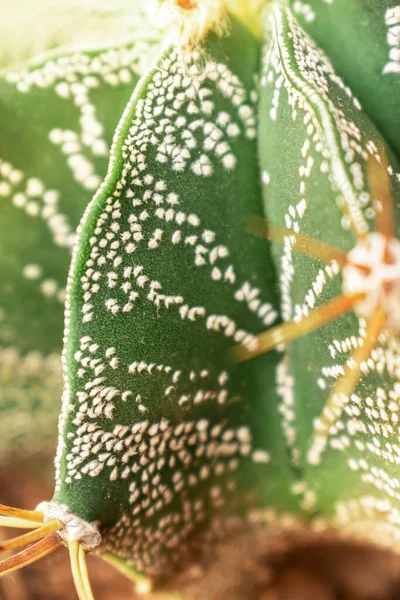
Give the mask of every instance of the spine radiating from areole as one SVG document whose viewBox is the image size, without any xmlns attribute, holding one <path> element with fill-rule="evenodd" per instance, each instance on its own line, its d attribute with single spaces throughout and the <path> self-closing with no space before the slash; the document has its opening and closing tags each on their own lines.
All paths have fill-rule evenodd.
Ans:
<svg viewBox="0 0 400 600">
<path fill-rule="evenodd" d="M 253 355 L 275 346 L 281 341 L 289 342 L 281 370 L 291 378 L 291 391 L 282 395 L 283 422 L 294 464 L 299 465 L 308 484 L 315 493 L 318 510 L 344 531 L 348 530 L 384 542 L 397 536 L 397 465 L 398 407 L 397 401 L 399 348 L 398 307 L 400 296 L 400 244 L 397 235 L 400 188 L 399 164 L 382 136 L 372 124 L 367 113 L 323 52 L 304 31 L 288 8 L 278 2 L 267 13 L 261 80 L 259 143 L 267 237 L 273 241 L 273 254 L 280 281 L 282 315 L 286 324 L 271 329 L 253 343 Z M 365 518 L 375 525 L 366 529 Z M 239 352 L 247 359 L 245 348 Z M 290 409 L 290 420 L 285 416 Z"/>
</svg>

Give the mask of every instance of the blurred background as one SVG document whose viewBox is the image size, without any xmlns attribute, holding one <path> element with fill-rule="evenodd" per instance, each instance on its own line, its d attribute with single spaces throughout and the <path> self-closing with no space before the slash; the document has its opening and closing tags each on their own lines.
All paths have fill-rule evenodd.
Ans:
<svg viewBox="0 0 400 600">
<path fill-rule="evenodd" d="M 97 41 L 105 43 L 128 38 L 133 26 L 139 18 L 144 18 L 140 28 L 147 26 L 145 18 L 140 16 L 138 8 L 142 0 L 12 0 L 0 0 L 0 69 L 16 64 L 45 51 L 61 47 L 95 43 Z"/>
<path fill-rule="evenodd" d="M 89 47 L 99 42 L 105 44 L 132 38 L 132 26 L 137 25 L 138 19 L 143 19 L 140 27 L 142 32 L 148 25 L 138 10 L 138 0 L 12 0 L 0 0 L 0 70 L 14 69 L 30 59 L 51 50 L 72 50 L 78 47 Z M 3 419 L 0 429 L 0 502 L 20 507 L 33 508 L 43 499 L 50 499 L 53 493 L 53 459 L 55 455 L 57 428 L 57 419 L 61 403 L 61 369 L 55 364 L 52 376 L 53 401 L 40 407 L 43 414 L 42 427 L 51 432 L 49 436 L 38 430 L 35 444 L 30 433 L 29 415 L 21 401 L 19 410 L 10 413 Z M 70 570 L 68 553 L 62 548 L 43 560 L 19 572 L 0 579 L 0 600 L 71 600 L 76 598 Z M 91 557 L 88 562 L 96 600 L 132 600 L 135 596 L 132 583 L 102 561 Z M 0 379 L 9 382 L 18 378 L 18 366 L 10 353 L 8 364 L 3 355 L 0 367 Z M 0 540 L 17 535 L 19 530 L 0 528 Z M 0 389 L 0 403 L 7 400 L 9 389 Z M 35 383 L 40 390 L 40 380 Z"/>
</svg>

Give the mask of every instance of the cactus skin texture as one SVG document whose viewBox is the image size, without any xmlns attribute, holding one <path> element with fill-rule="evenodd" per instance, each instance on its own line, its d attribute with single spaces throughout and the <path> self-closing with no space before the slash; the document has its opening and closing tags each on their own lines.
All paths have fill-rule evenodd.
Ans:
<svg viewBox="0 0 400 600">
<path fill-rule="evenodd" d="M 366 112 L 396 153 L 400 158 L 400 105 L 399 101 L 400 79 L 400 3 L 393 0 L 335 0 L 331 2 L 316 0 L 308 0 L 304 2 L 296 0 L 290 0 L 290 5 L 301 26 L 326 53 L 336 71 L 351 88 L 352 92 L 357 96 Z"/>
<path fill-rule="evenodd" d="M 265 213 L 269 224 L 289 228 L 281 241 L 274 241 L 273 254 L 280 281 L 282 317 L 286 321 L 299 320 L 343 293 L 343 268 L 335 261 L 323 261 L 313 256 L 315 242 L 308 242 L 308 250 L 296 251 L 296 233 L 340 249 L 345 257 L 362 239 L 372 240 L 370 232 L 389 230 L 388 239 L 397 238 L 400 194 L 400 167 L 388 145 L 324 54 L 307 35 L 287 8 L 277 4 L 268 11 L 260 88 L 259 146 Z M 378 308 L 373 309 L 368 320 L 356 304 L 349 312 L 289 344 L 281 370 L 288 384 L 282 395 L 283 426 L 294 464 L 299 466 L 308 489 L 313 493 L 318 514 L 341 530 L 368 537 L 375 543 L 395 544 L 398 534 L 399 498 L 398 489 L 398 397 L 399 361 L 398 324 L 388 323 L 398 313 L 397 305 L 387 306 L 388 320 L 375 335 L 366 323 L 377 319 Z M 397 257 L 394 286 L 398 294 L 399 266 Z M 354 359 L 361 346 L 365 351 L 360 365 Z M 354 386 L 349 382 L 359 367 Z M 373 253 L 368 259 L 373 270 Z"/>
<path fill-rule="evenodd" d="M 128 44 L 88 51 L 75 51 L 69 54 L 51 54 L 41 61 L 32 62 L 26 67 L 4 73 L 0 78 L 2 131 L 0 142 L 0 366 L 0 454 L 38 449 L 46 442 L 55 440 L 56 423 L 62 387 L 62 375 L 60 359 L 66 278 L 76 228 L 85 207 L 106 173 L 109 150 L 116 125 L 134 86 L 145 68 L 144 63 L 151 51 L 151 44 L 138 40 Z"/>
<path fill-rule="evenodd" d="M 68 283 L 64 361 L 66 384 L 60 428 L 56 499 L 87 521 L 100 521 L 105 550 L 126 559 L 140 572 L 159 577 L 192 559 L 191 546 L 204 544 L 228 515 L 245 519 L 256 508 L 279 505 L 283 511 L 295 508 L 297 501 L 289 490 L 292 474 L 279 424 L 274 383 L 277 354 L 273 352 L 245 365 L 234 364 L 231 345 L 245 342 L 277 320 L 275 279 L 267 242 L 245 232 L 245 216 L 262 212 L 256 153 L 255 77 L 259 67 L 259 43 L 240 23 L 232 21 L 229 35 L 221 38 L 212 33 L 201 52 L 168 49 L 137 88 L 116 132 L 108 175 L 79 226 Z"/>
</svg>

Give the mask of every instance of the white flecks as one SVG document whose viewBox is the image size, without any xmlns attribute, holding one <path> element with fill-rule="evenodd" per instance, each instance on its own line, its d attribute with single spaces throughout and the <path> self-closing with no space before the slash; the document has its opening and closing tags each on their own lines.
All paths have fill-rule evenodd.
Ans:
<svg viewBox="0 0 400 600">
<path fill-rule="evenodd" d="M 42 269 L 40 265 L 34 264 L 29 264 L 24 267 L 23 271 L 23 275 L 26 279 L 31 280 L 39 279 L 41 277 L 42 273 Z"/>
<path fill-rule="evenodd" d="M 259 463 L 264 464 L 269 463 L 271 459 L 270 455 L 265 451 L 263 450 L 255 450 L 252 455 L 252 459 L 255 463 Z"/>
<path fill-rule="evenodd" d="M 235 299 L 240 302 L 246 302 L 251 312 L 255 312 L 266 326 L 270 326 L 278 319 L 278 314 L 272 304 L 268 303 L 263 303 L 259 296 L 260 290 L 251 286 L 249 282 L 245 282 L 234 294 Z"/>
<path fill-rule="evenodd" d="M 388 28 L 387 39 L 390 48 L 389 59 L 383 70 L 384 74 L 400 74 L 400 4 L 386 10 L 385 21 Z"/>
<path fill-rule="evenodd" d="M 212 164 L 207 156 L 207 155 L 202 154 L 198 160 L 193 163 L 192 168 L 193 172 L 197 175 L 201 175 L 207 177 L 211 176 L 213 171 Z"/>
<path fill-rule="evenodd" d="M 264 447 L 254 446 L 250 424 L 237 427 L 235 416 L 243 401 L 241 385 L 234 379 L 228 353 L 229 344 L 253 341 L 253 333 L 239 326 L 233 316 L 248 315 L 256 322 L 271 323 L 277 315 L 257 285 L 257 278 L 242 265 L 226 242 L 230 236 L 213 230 L 206 203 L 214 208 L 212 195 L 201 200 L 206 204 L 189 210 L 193 195 L 207 176 L 212 186 L 226 170 L 237 168 L 236 145 L 256 136 L 255 108 L 243 83 L 223 64 L 215 63 L 197 53 L 173 52 L 162 58 L 134 107 L 130 127 L 122 147 L 123 165 L 108 197 L 102 188 L 88 208 L 78 231 L 80 237 L 90 211 L 96 206 L 96 215 L 78 284 L 82 296 L 79 346 L 73 358 L 77 380 L 70 387 L 66 368 L 66 393 L 63 400 L 64 416 L 72 422 L 66 452 L 62 446 L 66 462 L 64 485 L 86 478 L 106 477 L 111 487 L 125 485 L 131 507 L 106 536 L 121 557 L 129 544 L 130 558 L 140 570 L 156 567 L 167 539 L 169 552 L 207 517 L 207 506 L 222 508 L 238 485 L 236 473 L 242 466 L 264 471 L 272 458 Z M 191 345 L 181 361 L 179 329 L 213 338 L 227 349 L 227 360 L 216 370 L 212 352 L 205 354 L 204 364 L 199 365 Z M 177 339 L 165 340 L 170 349 L 164 364 L 160 359 L 159 348 L 163 342 L 163 320 L 176 324 Z M 113 325 L 108 348 L 93 332 L 98 319 Z M 192 276 L 204 277 L 212 293 L 193 295 L 199 289 L 185 285 Z M 156 332 L 150 344 L 142 328 L 142 316 L 152 319 Z M 71 299 L 66 296 L 66 337 L 70 337 Z M 135 347 L 128 346 L 130 316 L 135 318 Z M 171 273 L 160 259 L 164 253 L 174 258 Z M 149 518 L 159 519 L 157 536 L 149 528 Z M 231 112 L 219 111 L 218 93 Z M 174 186 L 186 176 L 193 186 Z M 198 485 L 206 492 L 198 495 L 187 492 Z M 131 415 L 129 424 L 120 421 L 125 409 Z M 178 514 L 173 508 L 177 501 L 182 509 Z M 77 254 L 73 254 L 72 269 L 76 268 Z M 112 167 L 117 158 L 111 153 Z M 121 544 L 121 530 L 126 541 Z"/>
<path fill-rule="evenodd" d="M 293 9 L 294 13 L 303 16 L 306 22 L 311 23 L 316 20 L 316 15 L 314 11 L 311 6 L 307 3 L 300 0 L 296 0 L 293 4 Z"/>
<path fill-rule="evenodd" d="M 271 178 L 270 174 L 266 171 L 262 171 L 262 180 L 263 184 L 268 185 L 270 183 L 271 179 Z"/>
<path fill-rule="evenodd" d="M 342 105 L 335 105 L 335 87 L 339 96 L 346 96 L 358 111 L 362 107 L 345 84 L 334 72 L 331 64 L 302 30 L 287 10 L 276 7 L 269 23 L 275 32 L 268 38 L 272 41 L 265 50 L 261 84 L 270 104 L 270 128 L 279 127 L 279 111 L 290 110 L 297 129 L 304 124 L 304 138 L 299 142 L 298 198 L 285 203 L 282 209 L 282 225 L 298 233 L 309 235 L 315 225 L 314 219 L 319 206 L 314 200 L 309 182 L 312 175 L 325 180 L 336 197 L 336 224 L 356 233 L 356 238 L 362 239 L 350 253 L 344 271 L 335 260 L 324 266 L 314 258 L 309 260 L 295 250 L 294 236 L 288 234 L 277 248 L 283 248 L 280 267 L 282 310 L 285 320 L 299 320 L 327 300 L 332 289 L 340 295 L 341 279 L 336 276 L 343 274 L 345 292 L 367 291 L 366 302 L 357 304 L 354 315 L 348 316 L 348 329 L 343 337 L 326 329 L 321 340 L 319 358 L 314 348 L 310 376 L 310 390 L 302 391 L 321 401 L 328 399 L 329 392 L 347 370 L 356 367 L 352 352 L 363 347 L 366 335 L 366 320 L 373 315 L 378 305 L 387 310 L 389 330 L 398 330 L 399 283 L 400 279 L 398 241 L 394 239 L 389 252 L 392 256 L 386 261 L 383 256 L 383 240 L 379 234 L 369 234 L 376 207 L 369 186 L 366 164 L 370 157 L 380 162 L 377 140 L 366 139 L 360 127 L 357 113 L 352 111 L 353 121 L 349 119 Z M 340 461 L 355 473 L 360 473 L 360 481 L 374 488 L 365 499 L 340 504 L 338 522 L 348 520 L 349 528 L 355 518 L 360 519 L 365 530 L 365 518 L 378 517 L 382 522 L 381 508 L 391 515 L 382 525 L 387 529 L 396 521 L 400 525 L 398 508 L 374 498 L 374 491 L 400 500 L 398 489 L 400 483 L 393 474 L 396 465 L 400 464 L 400 451 L 395 440 L 400 420 L 399 405 L 400 346 L 397 339 L 388 331 L 382 331 L 373 349 L 359 366 L 361 375 L 351 393 L 334 395 L 331 403 L 314 423 L 314 429 L 304 459 L 311 465 L 323 465 L 323 451 L 329 451 L 331 459 Z M 292 360 L 301 352 L 307 357 L 307 341 L 297 343 L 296 354 L 291 355 L 290 347 L 284 363 L 279 367 L 277 385 L 282 401 L 279 410 L 282 416 L 282 427 L 294 464 L 299 465 L 300 453 L 296 419 L 297 405 L 298 368 Z M 390 27 L 398 21 L 397 6 L 390 14 Z M 312 491 L 306 501 L 310 508 L 315 507 L 315 496 Z M 390 165 L 386 171 L 395 179 L 395 169 Z M 390 38 L 393 47 L 397 39 L 393 34 Z M 305 488 L 297 492 L 305 499 Z M 267 162 L 262 168 L 273 169 L 272 159 L 270 168 Z M 344 233 L 343 240 L 350 240 L 351 236 Z M 323 224 L 319 239 L 323 240 Z"/>
</svg>

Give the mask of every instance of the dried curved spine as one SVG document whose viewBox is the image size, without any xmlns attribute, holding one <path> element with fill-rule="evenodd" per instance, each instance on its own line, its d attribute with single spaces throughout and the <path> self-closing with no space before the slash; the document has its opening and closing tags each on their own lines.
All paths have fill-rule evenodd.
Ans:
<svg viewBox="0 0 400 600">
<path fill-rule="evenodd" d="M 30 564 L 39 560 L 60 547 L 62 543 L 57 533 L 52 533 L 40 541 L 34 544 L 28 548 L 4 560 L 0 561 L 0 576 L 5 576 Z"/>
<path fill-rule="evenodd" d="M 346 406 L 360 379 L 361 373 L 361 366 L 369 357 L 378 340 L 379 336 L 384 328 L 386 319 L 386 315 L 385 310 L 379 307 L 366 326 L 366 334 L 362 346 L 355 349 L 348 362 L 344 373 L 337 381 L 330 392 L 328 399 L 322 411 L 320 416 L 314 424 L 314 431 L 310 440 L 308 452 L 308 461 L 312 464 L 317 464 L 321 459 L 321 454 L 326 446 L 327 436 L 331 427 L 334 425 L 341 416 Z"/>
<path fill-rule="evenodd" d="M 21 509 L 0 504 L 0 514 L 10 517 L 25 520 L 42 523 L 44 518 L 44 514 L 39 511 L 33 511 Z"/>
<path fill-rule="evenodd" d="M 94 600 L 91 586 L 87 567 L 86 552 L 80 544 L 79 549 L 79 562 L 82 580 L 87 600 Z"/>
<path fill-rule="evenodd" d="M 49 534 L 57 531 L 63 527 L 59 522 L 55 521 L 51 521 L 41 526 L 30 532 L 23 534 L 12 539 L 0 542 L 0 551 L 3 552 L 19 548 L 35 542 Z"/>
<path fill-rule="evenodd" d="M 375 204 L 375 230 L 382 234 L 387 238 L 394 238 L 396 234 L 394 225 L 393 208 L 392 188 L 389 174 L 388 172 L 389 166 L 386 153 L 383 146 L 379 151 L 380 162 L 374 157 L 369 157 L 367 165 L 368 179 L 372 197 Z"/>
<path fill-rule="evenodd" d="M 296 232 L 293 230 L 270 222 L 265 219 L 258 217 L 249 217 L 247 227 L 249 233 L 262 236 L 276 243 L 282 243 L 290 237 L 293 242 L 294 246 L 297 251 L 326 263 L 336 261 L 341 267 L 347 262 L 347 254 L 341 250 L 335 247 L 320 241 Z"/>
<path fill-rule="evenodd" d="M 37 529 L 41 527 L 41 523 L 17 518 L 0 516 L 0 526 L 5 527 L 23 529 Z"/>
<path fill-rule="evenodd" d="M 85 553 L 78 541 L 69 541 L 68 545 L 70 557 L 72 574 L 75 586 L 79 599 L 80 600 L 94 600 L 87 572 L 86 564 Z"/>
<path fill-rule="evenodd" d="M 281 344 L 286 344 L 307 334 L 326 324 L 340 316 L 354 309 L 354 306 L 365 297 L 365 293 L 359 292 L 351 295 L 341 295 L 314 310 L 307 316 L 298 321 L 290 321 L 274 327 L 258 335 L 247 347 L 243 344 L 236 346 L 233 351 L 235 358 L 239 361 L 245 361 L 272 350 Z"/>
</svg>

